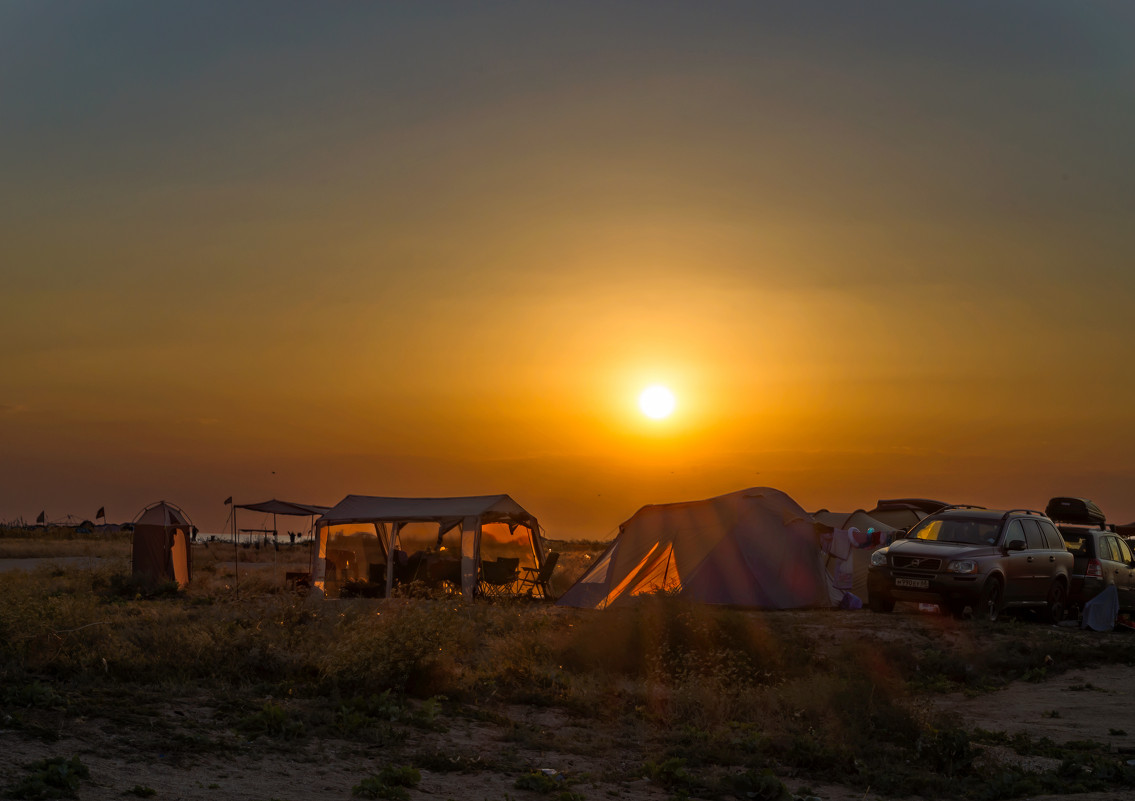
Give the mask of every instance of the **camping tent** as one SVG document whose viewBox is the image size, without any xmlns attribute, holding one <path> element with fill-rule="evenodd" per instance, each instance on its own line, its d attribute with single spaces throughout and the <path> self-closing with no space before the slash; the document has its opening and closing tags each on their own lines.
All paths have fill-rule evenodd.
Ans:
<svg viewBox="0 0 1135 801">
<path fill-rule="evenodd" d="M 841 530 L 845 531 L 855 528 L 881 545 L 870 547 L 856 547 L 850 549 L 852 579 L 850 587 L 846 587 L 862 601 L 867 601 L 867 574 L 871 553 L 883 544 L 888 543 L 899 530 L 875 518 L 862 510 L 857 510 L 851 513 L 833 512 L 822 509 L 811 516 L 815 522 L 837 531 Z M 825 566 L 830 576 L 835 580 L 836 559 L 828 554 L 825 558 Z"/>
<path fill-rule="evenodd" d="M 928 515 L 935 513 L 949 504 L 940 501 L 918 498 L 899 498 L 895 499 L 880 499 L 873 510 L 868 510 L 867 514 L 873 518 L 896 528 L 908 530 Z"/>
<path fill-rule="evenodd" d="M 189 541 L 193 526 L 187 515 L 178 507 L 166 501 L 160 501 L 145 507 L 134 520 L 133 537 L 132 572 L 156 581 L 175 580 L 181 588 L 187 586 L 190 580 L 190 558 Z"/>
<path fill-rule="evenodd" d="M 645 506 L 620 526 L 616 539 L 598 560 L 558 601 L 559 605 L 600 609 L 644 593 L 667 592 L 689 600 L 761 608 L 796 608 L 831 605 L 829 585 L 821 560 L 818 538 L 811 517 L 785 493 L 771 488 L 754 488 L 699 501 Z"/>
<path fill-rule="evenodd" d="M 521 566 L 541 567 L 544 553 L 537 519 L 508 496 L 502 495 L 436 498 L 408 498 L 349 495 L 316 520 L 317 550 L 314 559 L 312 578 L 313 588 L 326 596 L 335 594 L 345 581 L 355 580 L 379 583 L 384 579 L 387 598 L 392 590 L 395 560 L 388 555 L 400 552 L 409 529 L 428 527 L 430 539 L 421 554 L 452 567 L 454 577 L 459 573 L 461 593 L 471 599 L 479 579 L 483 539 L 501 554 L 508 553 L 519 559 Z"/>
</svg>

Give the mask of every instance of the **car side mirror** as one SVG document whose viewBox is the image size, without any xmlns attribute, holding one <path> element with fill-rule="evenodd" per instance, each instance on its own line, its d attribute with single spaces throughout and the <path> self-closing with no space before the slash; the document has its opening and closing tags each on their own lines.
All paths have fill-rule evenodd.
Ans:
<svg viewBox="0 0 1135 801">
<path fill-rule="evenodd" d="M 1008 542 L 1005 546 L 1005 551 L 1021 551 L 1025 550 L 1025 542 L 1022 540 L 1015 540 Z"/>
</svg>

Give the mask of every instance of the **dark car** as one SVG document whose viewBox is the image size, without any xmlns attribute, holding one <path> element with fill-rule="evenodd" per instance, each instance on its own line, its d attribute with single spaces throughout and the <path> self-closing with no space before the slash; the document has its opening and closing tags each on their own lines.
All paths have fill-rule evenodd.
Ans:
<svg viewBox="0 0 1135 801">
<path fill-rule="evenodd" d="M 868 605 L 874 612 L 892 612 L 896 600 L 939 604 L 960 618 L 967 609 L 992 621 L 1006 608 L 1036 608 L 1050 621 L 1058 621 L 1064 616 L 1074 561 L 1052 521 L 1042 513 L 1031 510 L 998 511 L 972 507 L 950 507 L 921 520 L 906 537 L 872 553 L 868 576 Z"/>
<path fill-rule="evenodd" d="M 1135 611 L 1135 556 L 1128 542 L 1114 533 L 1094 526 L 1077 525 L 1057 523 L 1069 551 L 1074 555 L 1074 565 L 1069 589 L 1068 608 L 1078 610 L 1088 601 L 1108 586 L 1115 585 L 1121 611 Z"/>
</svg>

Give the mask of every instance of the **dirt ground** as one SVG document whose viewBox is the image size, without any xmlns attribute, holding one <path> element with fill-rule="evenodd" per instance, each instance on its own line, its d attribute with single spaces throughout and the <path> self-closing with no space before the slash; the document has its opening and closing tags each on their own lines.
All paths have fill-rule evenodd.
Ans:
<svg viewBox="0 0 1135 801">
<path fill-rule="evenodd" d="M 389 748 L 331 739 L 249 740 L 230 731 L 219 733 L 217 702 L 206 695 L 171 702 L 157 701 L 129 722 L 59 716 L 46 722 L 59 736 L 53 743 L 0 723 L 0 787 L 24 774 L 23 764 L 48 757 L 77 754 L 91 771 L 78 796 L 89 801 L 129 798 L 134 788 L 152 788 L 157 799 L 351 799 L 351 788 L 389 763 Z M 483 801 L 555 798 L 514 787 L 516 777 L 527 771 L 547 769 L 576 779 L 569 789 L 587 799 L 615 798 L 627 801 L 663 801 L 674 794 L 645 779 L 625 780 L 643 762 L 637 732 L 624 724 L 587 722 L 550 708 L 508 706 L 445 721 L 443 730 L 408 728 L 398 748 L 466 764 L 508 752 L 516 764 L 465 772 L 421 767 L 422 779 L 409 797 Z M 955 715 L 966 727 L 1046 736 L 1057 742 L 1088 739 L 1110 743 L 1114 750 L 1135 748 L 1135 720 L 1130 703 L 1135 669 L 1119 665 L 1061 673 L 1043 682 L 1019 682 L 1000 690 L 972 697 L 961 694 L 938 696 L 932 702 L 937 715 Z M 973 636 L 974 626 L 911 612 L 885 616 L 855 611 L 844 615 L 795 613 L 799 625 L 835 645 L 847 637 L 893 640 Z M 861 801 L 880 798 L 876 793 L 782 777 L 788 789 L 831 801 Z M 1119 792 L 1037 797 L 1073 801 L 1110 801 L 1130 797 Z M 185 741 L 200 735 L 207 748 L 185 747 Z M 1041 758 L 1029 758 L 1035 770 L 1052 767 Z"/>
</svg>

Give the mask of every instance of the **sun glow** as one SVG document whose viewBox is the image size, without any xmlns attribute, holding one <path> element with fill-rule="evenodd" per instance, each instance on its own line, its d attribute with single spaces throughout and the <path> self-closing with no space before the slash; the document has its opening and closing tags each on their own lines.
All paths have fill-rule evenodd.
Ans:
<svg viewBox="0 0 1135 801">
<path fill-rule="evenodd" d="M 639 406 L 643 413 L 649 417 L 656 419 L 661 419 L 667 417 L 675 410 L 676 402 L 673 393 L 665 387 L 658 385 L 653 385 L 643 390 L 639 397 Z"/>
</svg>

